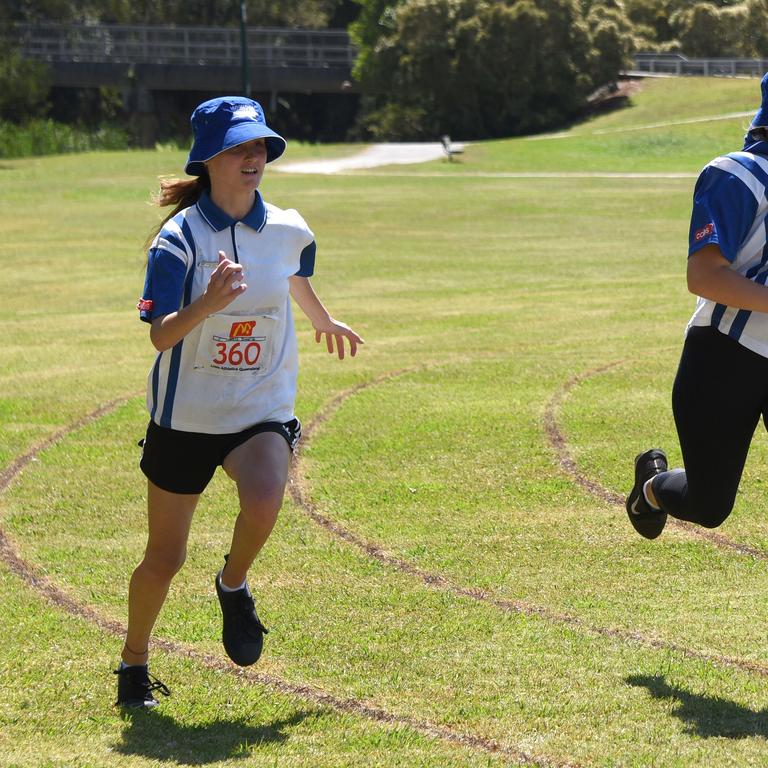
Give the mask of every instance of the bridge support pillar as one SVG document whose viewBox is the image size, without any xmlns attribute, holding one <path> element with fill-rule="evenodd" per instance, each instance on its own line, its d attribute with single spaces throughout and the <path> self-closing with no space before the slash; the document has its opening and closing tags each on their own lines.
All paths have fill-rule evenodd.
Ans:
<svg viewBox="0 0 768 768">
<path fill-rule="evenodd" d="M 125 109 L 129 116 L 129 122 L 130 130 L 139 146 L 146 148 L 153 148 L 157 140 L 158 120 L 155 111 L 155 101 L 153 92 L 137 77 L 133 67 L 129 74 L 129 85 L 123 90 L 123 100 Z"/>
</svg>

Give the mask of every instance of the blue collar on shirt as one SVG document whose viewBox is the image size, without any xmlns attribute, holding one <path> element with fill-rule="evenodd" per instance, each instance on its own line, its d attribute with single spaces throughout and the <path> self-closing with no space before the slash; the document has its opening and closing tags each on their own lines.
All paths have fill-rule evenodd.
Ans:
<svg viewBox="0 0 768 768">
<path fill-rule="evenodd" d="M 758 141 L 752 140 L 749 134 L 746 135 L 743 150 L 744 151 L 760 155 L 768 155 L 768 141 Z"/>
<path fill-rule="evenodd" d="M 208 191 L 204 191 L 197 202 L 198 209 L 205 220 L 214 231 L 218 232 L 228 227 L 234 226 L 238 221 L 230 216 L 213 203 Z M 260 232 L 266 224 L 267 213 L 266 208 L 260 193 L 256 190 L 254 205 L 241 221 L 253 229 Z"/>
</svg>

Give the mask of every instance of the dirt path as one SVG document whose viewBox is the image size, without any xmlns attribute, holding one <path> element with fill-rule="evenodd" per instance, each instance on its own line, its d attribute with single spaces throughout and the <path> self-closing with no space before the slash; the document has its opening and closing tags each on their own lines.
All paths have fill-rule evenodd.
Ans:
<svg viewBox="0 0 768 768">
<path fill-rule="evenodd" d="M 385 165 L 422 163 L 438 159 L 445 156 L 441 142 L 411 143 L 389 143 L 375 144 L 351 156 L 334 159 L 308 160 L 309 161 L 279 163 L 274 166 L 275 170 L 287 173 L 332 174 L 352 170 L 367 169 Z"/>
</svg>

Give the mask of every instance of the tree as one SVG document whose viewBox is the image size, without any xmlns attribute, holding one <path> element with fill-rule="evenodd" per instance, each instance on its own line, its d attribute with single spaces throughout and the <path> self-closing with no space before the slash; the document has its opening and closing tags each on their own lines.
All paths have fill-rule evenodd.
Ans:
<svg viewBox="0 0 768 768">
<path fill-rule="evenodd" d="M 50 22 L 195 25 L 206 26 L 235 26 L 240 20 L 240 0 L 0 0 L 0 19 L 6 18 L 10 21 L 37 22 L 46 21 Z M 344 18 L 353 15 L 352 0 L 256 0 L 245 0 L 249 23 L 255 26 L 295 26 L 324 28 L 332 17 Z"/>
<path fill-rule="evenodd" d="M 664 0 L 628 0 L 626 7 L 628 17 L 635 26 L 641 26 L 653 30 L 654 37 L 659 40 L 667 39 L 671 34 L 671 29 L 668 22 L 668 11 Z"/>
<path fill-rule="evenodd" d="M 595 11 L 594 28 L 599 34 L 597 46 L 577 0 L 512 0 L 500 3 L 489 0 L 405 0 L 388 5 L 380 0 L 362 0 L 363 9 L 354 30 L 360 53 L 355 72 L 367 96 L 364 106 L 363 124 L 375 138 L 432 138 L 446 132 L 465 137 L 503 136 L 559 125 L 576 117 L 599 76 L 614 79 L 626 56 L 626 43 L 618 31 L 627 27 L 626 17 L 600 2 L 601 12 Z"/>
<path fill-rule="evenodd" d="M 722 56 L 738 56 L 743 55 L 748 12 L 745 4 L 718 7 L 706 2 L 698 2 L 691 7 L 677 12 L 671 16 L 670 22 L 677 35 L 682 50 L 689 56 L 708 58 Z"/>
<path fill-rule="evenodd" d="M 634 27 L 633 31 L 636 39 L 645 38 L 641 45 L 647 49 L 674 49 L 691 56 L 709 57 L 726 56 L 757 57 L 768 55 L 768 0 L 702 0 L 692 3 L 687 0 L 625 0 L 627 15 Z"/>
<path fill-rule="evenodd" d="M 358 0 L 360 11 L 355 21 L 350 24 L 349 29 L 350 38 L 358 50 L 358 55 L 353 68 L 353 77 L 368 90 L 376 90 L 376 79 L 379 75 L 381 68 L 378 61 L 380 50 L 379 46 L 385 44 L 386 36 L 395 29 L 394 15 L 398 0 Z"/>
<path fill-rule="evenodd" d="M 747 0 L 746 5 L 746 11 L 744 35 L 745 55 L 749 56 L 762 57 L 768 56 L 768 0 Z"/>
<path fill-rule="evenodd" d="M 627 67 L 636 48 L 633 26 L 627 16 L 623 3 L 619 0 L 609 0 L 605 2 L 595 2 L 590 9 L 587 19 L 592 41 L 593 51 L 591 74 L 594 82 L 599 85 L 615 81 L 619 72 Z"/>
<path fill-rule="evenodd" d="M 546 12 L 525 0 L 514 5 L 483 3 L 472 16 L 458 24 L 456 58 L 457 89 L 463 96 L 457 107 L 460 122 L 451 128 L 452 132 L 465 136 L 497 136 L 533 128 L 538 118 L 532 106 L 538 92 L 547 87 L 541 81 L 543 74 L 540 70 L 541 58 L 547 54 L 540 47 L 543 29 L 547 27 Z M 444 114 L 443 119 L 448 120 L 450 115 Z"/>
<path fill-rule="evenodd" d="M 47 110 L 47 100 L 50 87 L 50 78 L 48 68 L 42 63 L 23 59 L 14 49 L 4 49 L 0 54 L 0 119 L 8 120 L 17 123 L 22 123 L 32 118 L 43 116 Z"/>
</svg>

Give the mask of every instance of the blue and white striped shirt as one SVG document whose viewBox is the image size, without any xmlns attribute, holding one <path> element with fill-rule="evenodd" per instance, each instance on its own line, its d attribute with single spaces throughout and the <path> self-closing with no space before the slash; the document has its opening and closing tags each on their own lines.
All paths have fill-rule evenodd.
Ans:
<svg viewBox="0 0 768 768">
<path fill-rule="evenodd" d="M 749 151 L 735 152 L 715 158 L 702 170 L 695 187 L 689 237 L 689 256 L 708 244 L 717 244 L 734 271 L 757 283 L 765 285 L 768 278 L 768 200 L 765 193 L 768 187 L 768 143 L 760 142 L 749 146 Z M 712 326 L 736 340 L 747 348 L 768 358 L 768 314 L 726 306 L 698 296 L 695 310 L 688 326 Z"/>
<path fill-rule="evenodd" d="M 147 406 L 154 423 L 177 430 L 217 434 L 238 432 L 263 421 L 287 421 L 293 418 L 298 362 L 288 283 L 292 275 L 310 277 L 314 272 L 315 246 L 314 235 L 296 210 L 282 210 L 264 202 L 257 191 L 254 207 L 242 221 L 235 221 L 215 205 L 207 194 L 166 222 L 150 248 L 144 290 L 139 306 L 142 320 L 146 321 L 181 309 L 202 295 L 218 262 L 218 251 L 224 251 L 227 257 L 242 264 L 247 290 L 209 321 L 220 324 L 210 333 L 208 320 L 201 323 L 171 349 L 159 353 L 148 375 Z M 267 364 L 247 371 L 243 359 L 254 363 L 262 347 L 268 347 Z M 268 345 L 252 328 L 263 320 L 268 330 Z M 207 352 L 209 364 L 216 358 L 218 342 L 224 365 L 199 365 Z"/>
</svg>

